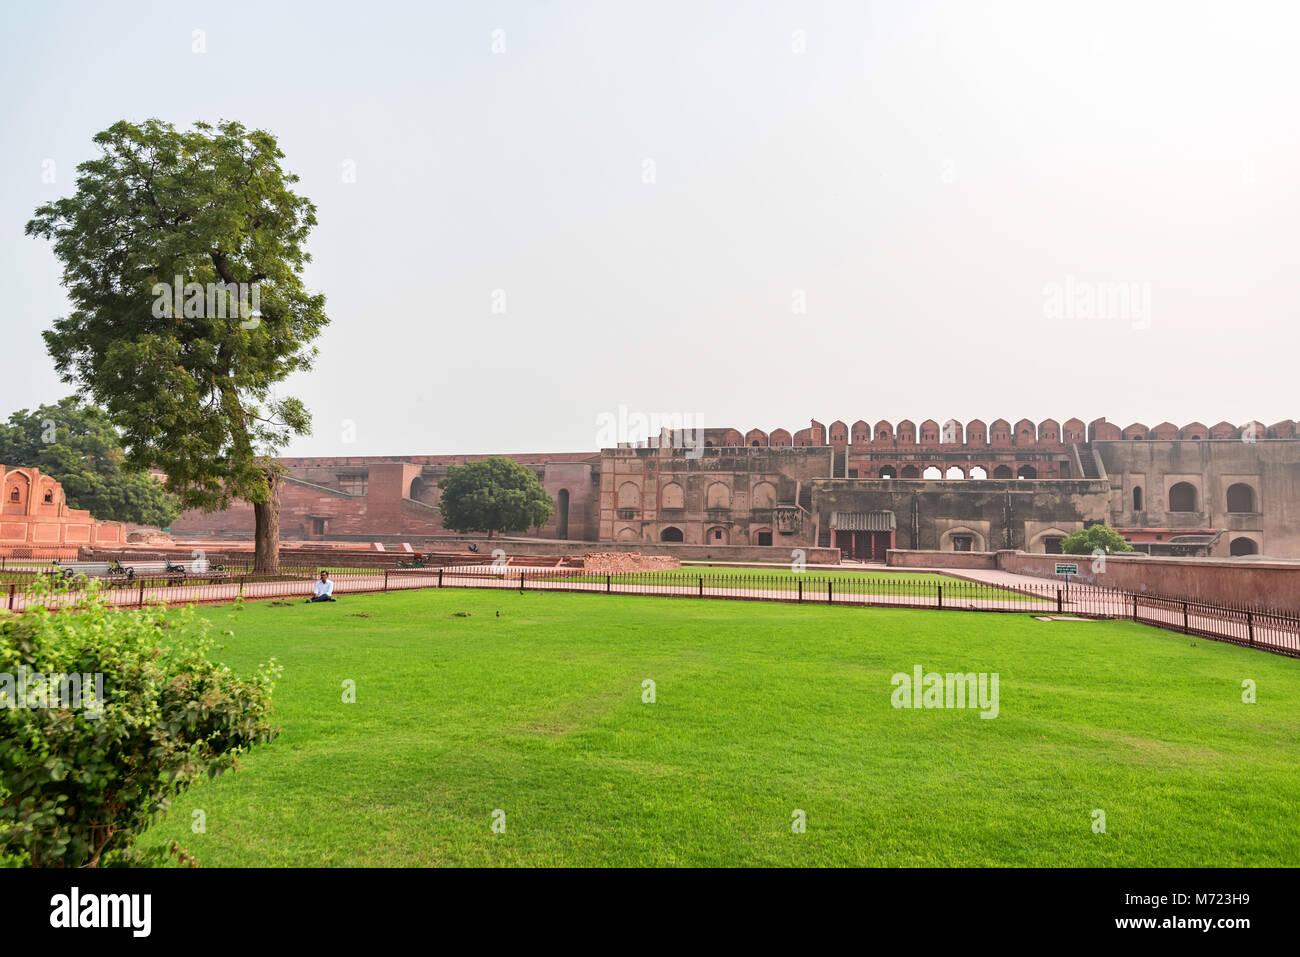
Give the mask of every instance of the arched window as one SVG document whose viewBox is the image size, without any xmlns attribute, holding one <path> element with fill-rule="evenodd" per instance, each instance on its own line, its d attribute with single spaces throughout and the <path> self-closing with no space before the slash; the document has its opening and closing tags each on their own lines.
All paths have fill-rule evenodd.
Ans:
<svg viewBox="0 0 1300 957">
<path fill-rule="evenodd" d="M 943 474 L 938 467 L 930 466 L 924 470 L 923 477 L 928 480 L 935 480 L 943 478 Z"/>
<path fill-rule="evenodd" d="M 973 466 L 970 471 L 970 478 L 974 480 L 987 480 L 989 476 L 987 470 L 981 466 Z"/>
<path fill-rule="evenodd" d="M 52 504 L 54 500 L 54 494 L 52 490 L 47 490 L 44 494 L 44 502 L 48 504 Z"/>
<path fill-rule="evenodd" d="M 683 542 L 684 538 L 682 530 L 679 528 L 670 526 L 663 529 L 660 536 L 661 542 Z"/>
<path fill-rule="evenodd" d="M 751 507 L 757 509 L 773 508 L 776 503 L 776 489 L 770 482 L 761 482 L 753 488 L 751 495 Z"/>
<path fill-rule="evenodd" d="M 901 474 L 901 478 L 916 478 L 920 477 L 920 473 L 916 466 L 908 465 L 903 467 Z"/>
<path fill-rule="evenodd" d="M 950 480 L 964 480 L 966 477 L 961 467 L 955 465 L 949 467 L 946 472 L 945 477 Z"/>
<path fill-rule="evenodd" d="M 1254 540 L 1246 537 L 1239 537 L 1232 540 L 1230 544 L 1230 553 L 1232 556 L 1253 555 L 1258 553 L 1258 546 Z"/>
<path fill-rule="evenodd" d="M 617 509 L 638 509 L 640 506 L 640 490 L 636 483 L 628 481 L 619 486 L 617 501 Z"/>
<path fill-rule="evenodd" d="M 730 490 L 727 485 L 721 482 L 714 482 L 708 488 L 706 494 L 706 509 L 730 509 Z"/>
<path fill-rule="evenodd" d="M 10 502 L 20 502 L 20 491 L 17 486 L 13 486 L 10 493 Z"/>
<path fill-rule="evenodd" d="M 1133 511 L 1138 512 L 1142 511 L 1143 507 L 1143 492 L 1141 486 L 1134 486 L 1132 494 L 1132 505 Z"/>
<path fill-rule="evenodd" d="M 1029 465 L 1022 465 L 1017 472 L 1017 479 L 1036 479 L 1038 476 L 1036 468 Z"/>
<path fill-rule="evenodd" d="M 998 465 L 994 471 L 994 479 L 1011 479 L 1013 476 L 1010 468 L 1005 465 Z"/>
<path fill-rule="evenodd" d="M 1197 495 L 1194 486 L 1185 482 L 1179 482 L 1172 486 L 1169 493 L 1169 512 L 1195 512 L 1197 508 Z"/>
<path fill-rule="evenodd" d="M 683 487 L 675 482 L 670 482 L 662 487 L 661 496 L 661 508 L 668 509 L 680 509 L 684 508 L 684 492 Z"/>
<path fill-rule="evenodd" d="M 1252 513 L 1256 512 L 1254 491 L 1252 487 L 1243 483 L 1235 483 L 1228 488 L 1226 497 L 1227 505 L 1227 511 L 1231 513 Z"/>
<path fill-rule="evenodd" d="M 894 466 L 890 465 L 880 467 L 879 474 L 880 479 L 895 479 L 897 476 L 897 472 Z"/>
</svg>

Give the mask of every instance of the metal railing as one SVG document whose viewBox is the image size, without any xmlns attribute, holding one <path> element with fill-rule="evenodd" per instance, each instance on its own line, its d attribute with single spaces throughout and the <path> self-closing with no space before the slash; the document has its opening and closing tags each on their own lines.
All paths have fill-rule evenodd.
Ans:
<svg viewBox="0 0 1300 957">
<path fill-rule="evenodd" d="M 1048 581 L 1009 585 L 925 576 L 878 577 L 853 573 L 672 570 L 650 572 L 600 573 L 578 568 L 533 568 L 504 565 L 473 564 L 435 568 L 385 569 L 342 569 L 331 571 L 334 596 L 428 588 L 473 588 L 636 596 L 773 601 L 810 604 L 1032 614 L 1036 616 L 1121 619 L 1300 658 L 1300 615 L 1238 605 Z M 232 575 L 149 576 L 133 580 L 97 579 L 106 601 L 112 605 L 141 607 L 151 604 L 226 603 L 238 600 L 306 599 L 312 596 L 317 570 L 289 571 L 276 576 Z M 54 590 L 24 570 L 18 580 L 0 581 L 0 606 L 16 612 L 42 606 L 53 609 L 74 604 L 90 583 L 80 578 Z"/>
</svg>

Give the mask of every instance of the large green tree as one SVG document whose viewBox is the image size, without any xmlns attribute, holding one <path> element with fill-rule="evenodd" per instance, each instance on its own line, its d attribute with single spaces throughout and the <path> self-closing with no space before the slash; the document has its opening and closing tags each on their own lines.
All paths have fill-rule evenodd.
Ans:
<svg viewBox="0 0 1300 957">
<path fill-rule="evenodd" d="M 166 486 L 185 506 L 219 511 L 238 498 L 252 504 L 255 513 L 256 571 L 278 570 L 280 469 L 273 457 L 292 435 L 308 433 L 311 418 L 299 399 L 277 395 L 274 387 L 293 372 L 310 368 L 317 352 L 312 343 L 326 324 L 323 296 L 307 291 L 301 273 L 310 259 L 304 244 L 316 221 L 314 205 L 291 188 L 298 178 L 281 168 L 282 153 L 271 134 L 230 121 L 181 131 L 157 119 L 138 124 L 120 121 L 93 138 L 102 155 L 79 165 L 75 194 L 40 206 L 26 228 L 27 234 L 52 240 L 73 310 L 43 335 L 60 375 L 104 408 L 121 433 L 129 467 L 161 469 L 167 476 Z M 239 309 L 230 289 L 256 289 L 260 314 L 247 303 Z M 176 278 L 208 294 L 169 296 Z"/>
<path fill-rule="evenodd" d="M 492 457 L 461 466 L 450 466 L 444 478 L 439 481 L 440 494 L 439 503 L 444 527 L 459 532 L 486 532 L 490 539 L 495 532 L 519 532 L 543 525 L 555 511 L 550 498 L 532 470 L 505 457 Z"/>
<path fill-rule="evenodd" d="M 146 473 L 123 469 L 124 453 L 119 435 L 103 410 L 84 404 L 74 397 L 66 397 L 54 405 L 42 405 L 34 411 L 21 410 L 12 414 L 7 424 L 0 422 L 0 463 L 10 467 L 35 467 L 61 482 L 70 508 L 87 509 L 98 519 L 167 527 L 182 513 L 176 498 L 168 493 L 157 479 Z"/>
<path fill-rule="evenodd" d="M 1133 551 L 1131 544 L 1116 530 L 1103 524 L 1097 524 L 1071 534 L 1061 541 L 1061 549 L 1063 553 L 1070 554 L 1090 555 L 1099 550 L 1105 554 L 1129 552 Z"/>
</svg>

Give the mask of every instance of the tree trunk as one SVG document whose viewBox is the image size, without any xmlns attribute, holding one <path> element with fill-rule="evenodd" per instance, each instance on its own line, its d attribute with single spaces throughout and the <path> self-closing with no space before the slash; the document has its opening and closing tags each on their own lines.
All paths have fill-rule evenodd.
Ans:
<svg viewBox="0 0 1300 957">
<path fill-rule="evenodd" d="M 255 519 L 255 539 L 254 574 L 276 575 L 279 571 L 279 546 L 281 477 L 276 469 L 267 469 L 267 479 L 270 491 L 266 502 L 253 503 Z"/>
</svg>

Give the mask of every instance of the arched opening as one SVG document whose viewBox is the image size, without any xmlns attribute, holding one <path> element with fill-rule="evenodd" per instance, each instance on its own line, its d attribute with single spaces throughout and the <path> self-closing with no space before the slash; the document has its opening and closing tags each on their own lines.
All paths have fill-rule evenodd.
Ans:
<svg viewBox="0 0 1300 957">
<path fill-rule="evenodd" d="M 1032 553 L 1061 554 L 1061 542 L 1067 537 L 1067 532 L 1058 528 L 1049 528 L 1035 536 L 1030 542 L 1027 550 Z"/>
<path fill-rule="evenodd" d="M 625 528 L 620 530 L 617 536 L 619 541 L 635 541 L 639 540 L 639 536 L 636 530 L 631 528 Z"/>
<path fill-rule="evenodd" d="M 727 530 L 721 526 L 716 526 L 709 529 L 706 533 L 706 544 L 728 544 Z"/>
<path fill-rule="evenodd" d="M 567 540 L 569 536 L 569 512 L 570 494 L 567 489 L 561 489 L 557 494 L 556 505 L 557 539 Z"/>
<path fill-rule="evenodd" d="M 965 527 L 956 527 L 944 532 L 940 540 L 940 551 L 985 551 L 984 537 L 978 531 Z"/>
<path fill-rule="evenodd" d="M 1021 465 L 1017 471 L 1016 479 L 1036 479 L 1038 475 L 1036 468 L 1029 465 Z"/>
<path fill-rule="evenodd" d="M 762 546 L 771 546 L 773 543 L 773 537 L 771 529 L 767 528 L 762 528 L 755 531 L 755 544 Z"/>
<path fill-rule="evenodd" d="M 730 509 L 731 492 L 728 486 L 721 482 L 713 482 L 706 491 L 706 509 Z"/>
<path fill-rule="evenodd" d="M 628 481 L 619 486 L 617 498 L 617 509 L 622 510 L 635 510 L 640 508 L 640 490 L 636 483 Z"/>
<path fill-rule="evenodd" d="M 1011 479 L 1013 476 L 1010 468 L 1005 465 L 1000 465 L 995 468 L 993 475 L 994 479 Z"/>
<path fill-rule="evenodd" d="M 751 446 L 754 447 L 760 447 L 760 442 L 757 440 L 755 440 L 751 442 Z"/>
<path fill-rule="evenodd" d="M 981 466 L 973 466 L 970 471 L 970 478 L 973 480 L 987 480 L 989 476 L 987 470 Z"/>
<path fill-rule="evenodd" d="M 665 542 L 684 542 L 683 532 L 680 528 L 669 526 L 662 530 L 660 536 L 660 541 Z"/>
<path fill-rule="evenodd" d="M 47 490 L 44 494 L 43 500 L 45 504 L 52 504 L 54 501 L 54 494 L 52 490 Z"/>
<path fill-rule="evenodd" d="M 879 477 L 882 479 L 893 479 L 897 478 L 897 471 L 893 465 L 885 465 L 880 468 L 879 473 Z"/>
<path fill-rule="evenodd" d="M 684 509 L 684 488 L 676 482 L 669 482 L 661 489 L 660 505 L 661 509 Z"/>
<path fill-rule="evenodd" d="M 1197 498 L 1196 489 L 1190 483 L 1180 482 L 1172 486 L 1169 493 L 1169 512 L 1195 512 L 1197 508 Z"/>
<path fill-rule="evenodd" d="M 901 477 L 905 479 L 910 478 L 916 478 L 920 477 L 920 473 L 916 466 L 908 465 L 903 467 L 901 474 Z"/>
<path fill-rule="evenodd" d="M 421 500 L 426 488 L 426 481 L 421 477 L 417 477 L 412 480 L 409 491 L 409 498 L 417 501 Z"/>
<path fill-rule="evenodd" d="M 1138 512 L 1142 511 L 1143 507 L 1143 492 L 1141 486 L 1134 486 L 1132 494 L 1132 505 L 1133 511 Z"/>
<path fill-rule="evenodd" d="M 1228 488 L 1226 496 L 1228 513 L 1253 513 L 1258 511 L 1255 505 L 1254 489 L 1245 483 L 1235 483 Z"/>
<path fill-rule="evenodd" d="M 949 480 L 964 480 L 966 476 L 962 468 L 959 466 L 954 465 L 949 467 L 945 474 L 945 478 Z"/>
<path fill-rule="evenodd" d="M 1258 554 L 1258 547 L 1256 542 L 1252 539 L 1245 537 L 1239 537 L 1232 540 L 1230 544 L 1230 554 L 1233 556 L 1251 555 Z"/>
<path fill-rule="evenodd" d="M 776 503 L 776 489 L 770 482 L 761 482 L 753 488 L 751 495 L 751 507 L 757 509 L 766 509 L 774 507 Z"/>
<path fill-rule="evenodd" d="M 941 479 L 943 475 L 939 468 L 935 466 L 928 466 L 923 473 L 923 478 L 929 480 L 934 480 Z"/>
</svg>

